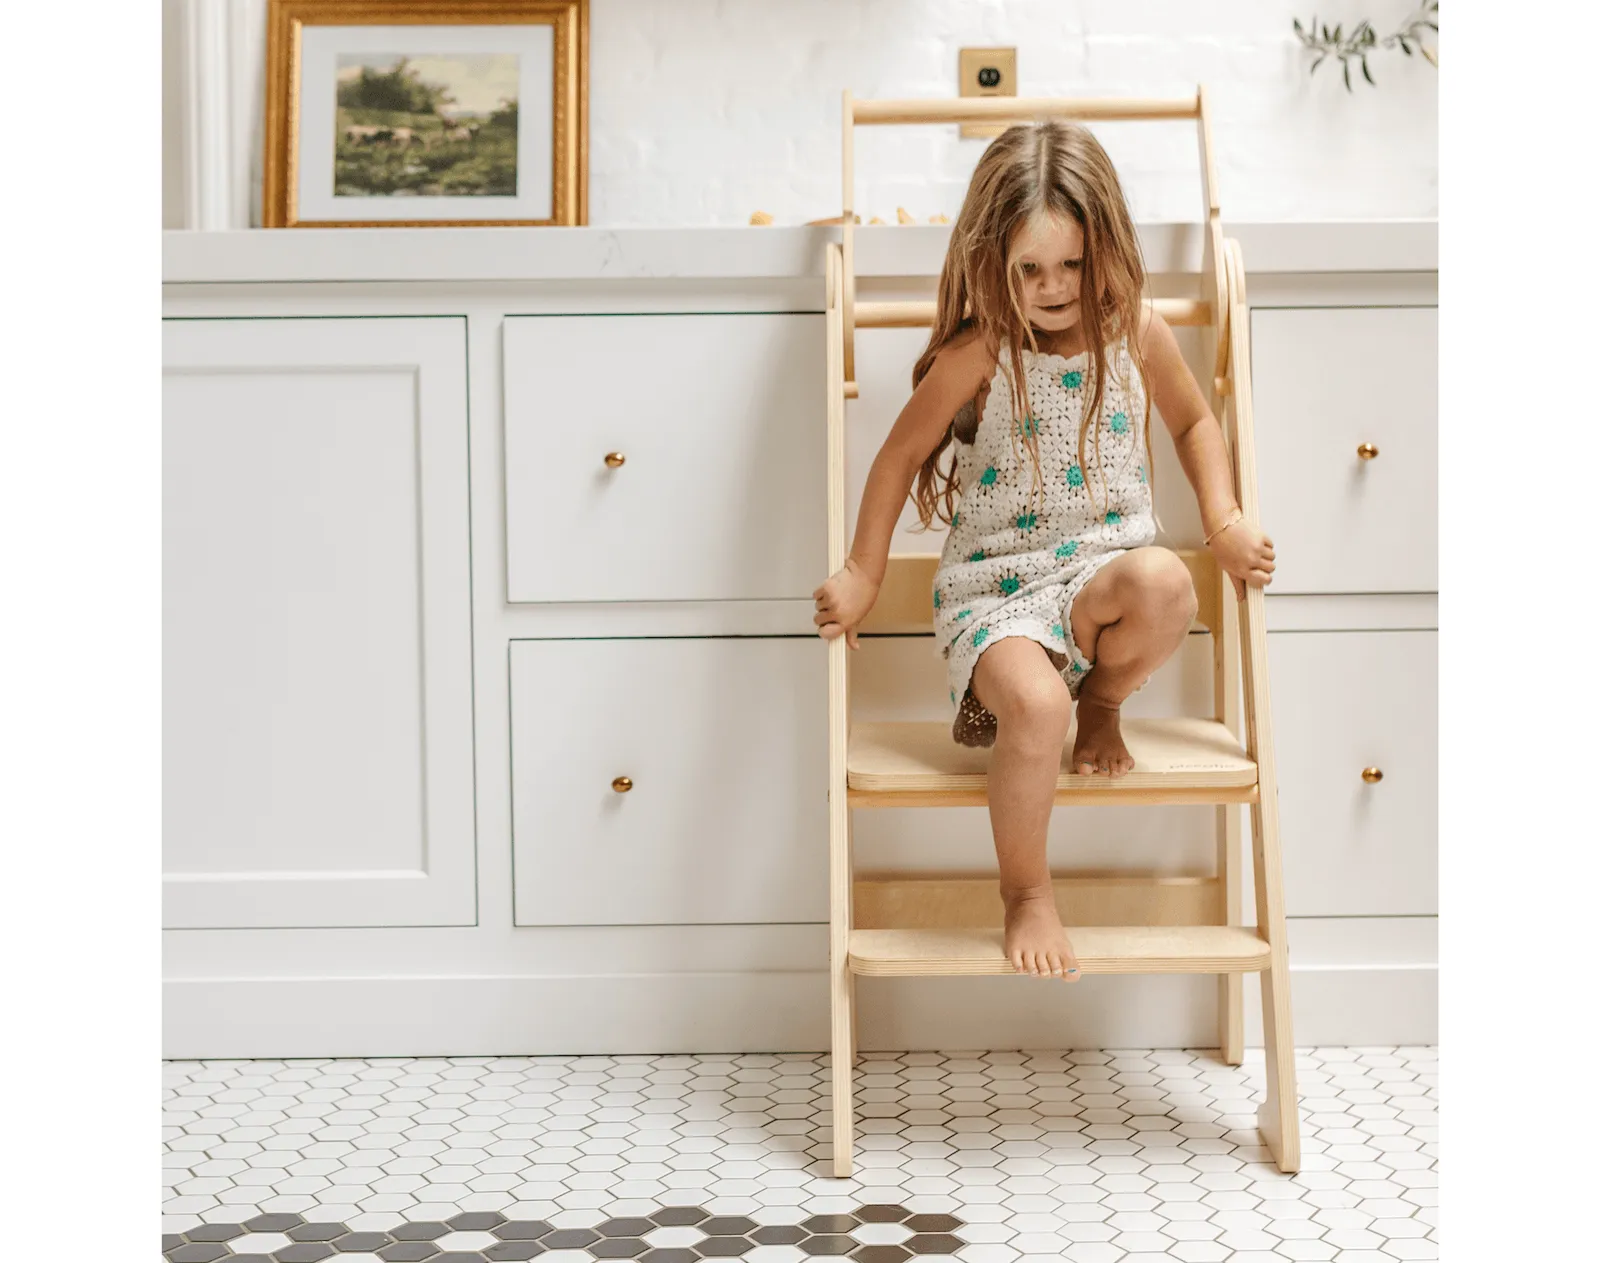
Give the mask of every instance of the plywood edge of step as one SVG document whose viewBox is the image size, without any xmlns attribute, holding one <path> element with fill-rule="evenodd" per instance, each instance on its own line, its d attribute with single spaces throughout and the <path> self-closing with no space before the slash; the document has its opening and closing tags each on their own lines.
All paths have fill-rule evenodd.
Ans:
<svg viewBox="0 0 1600 1263">
<path fill-rule="evenodd" d="M 1198 973 L 1205 974 L 1256 972 L 1269 966 L 1270 944 L 1251 926 L 1080 926 L 1067 929 L 1082 974 Z M 861 976 L 953 976 L 1008 975 L 1016 973 L 1003 951 L 1003 930 L 996 928 L 901 929 L 853 930 L 850 936 L 850 967 Z"/>
<path fill-rule="evenodd" d="M 1142 792 L 1253 788 L 1257 783 L 1258 769 L 1225 725 L 1215 720 L 1192 717 L 1142 718 L 1123 718 L 1121 732 L 1135 762 L 1135 770 L 1119 778 L 1077 775 L 1067 769 L 1077 730 L 1075 720 L 1064 744 L 1058 789 L 1135 794 Z M 872 794 L 914 793 L 971 793 L 985 790 L 991 750 L 961 746 L 952 739 L 949 723 L 924 721 L 901 722 L 856 722 L 850 726 L 847 757 L 847 787 Z"/>
</svg>

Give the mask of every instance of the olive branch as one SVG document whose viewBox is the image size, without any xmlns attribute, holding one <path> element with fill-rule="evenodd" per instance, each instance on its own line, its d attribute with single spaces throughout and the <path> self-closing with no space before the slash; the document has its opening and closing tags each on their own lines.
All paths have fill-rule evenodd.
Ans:
<svg viewBox="0 0 1600 1263">
<path fill-rule="evenodd" d="M 1368 68 L 1367 56 L 1373 49 L 1399 47 L 1407 57 L 1418 51 L 1437 69 L 1437 53 L 1424 43 L 1424 32 L 1430 30 L 1437 35 L 1438 0 L 1424 0 L 1420 8 L 1394 33 L 1380 40 L 1368 20 L 1363 20 L 1346 35 L 1340 23 L 1330 28 L 1325 24 L 1319 25 L 1313 15 L 1308 31 L 1297 18 L 1293 22 L 1295 33 L 1305 47 L 1318 53 L 1311 66 L 1312 72 L 1331 55 L 1340 58 L 1346 91 L 1353 91 L 1351 79 L 1351 62 L 1358 61 L 1363 76 L 1369 84 L 1377 85 Z"/>
</svg>

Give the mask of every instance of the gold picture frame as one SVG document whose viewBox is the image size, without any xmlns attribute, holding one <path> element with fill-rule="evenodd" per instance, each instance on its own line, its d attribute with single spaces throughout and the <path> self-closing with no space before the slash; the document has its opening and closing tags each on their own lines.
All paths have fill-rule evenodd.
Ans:
<svg viewBox="0 0 1600 1263">
<path fill-rule="evenodd" d="M 263 225 L 267 227 L 470 226 L 585 225 L 588 215 L 588 0 L 269 0 L 263 177 Z M 386 173 L 398 158 L 407 172 L 424 170 L 416 164 L 431 143 L 463 149 L 463 141 L 477 145 L 483 122 L 463 124 L 454 114 L 432 128 L 349 126 L 341 133 L 342 90 L 331 67 L 377 57 L 370 51 L 330 57 L 331 40 L 342 37 L 359 46 L 405 27 L 388 43 L 420 46 L 418 28 L 450 28 L 433 39 L 479 65 L 494 62 L 499 73 L 514 63 L 518 90 L 487 123 L 503 125 L 493 135 L 503 144 L 509 117 L 511 196 L 500 187 L 471 188 L 478 196 L 463 196 L 464 179 L 444 195 L 419 195 L 413 189 L 374 191 L 351 180 L 341 191 L 339 172 L 361 169 L 347 160 L 351 145 L 381 142 Z M 541 50 L 538 57 L 509 52 L 467 51 L 471 28 L 497 27 Z M 541 59 L 548 53 L 549 138 L 540 124 L 522 122 L 521 101 L 539 101 Z M 303 133 L 310 126 L 320 156 L 313 161 L 306 152 Z M 315 82 L 308 80 L 303 61 L 314 43 Z M 404 73 L 408 51 L 388 49 L 401 60 L 391 75 Z M 399 146 L 419 148 L 416 156 L 392 152 Z M 531 205 L 545 214 L 518 213 Z M 434 180 L 431 170 L 412 179 Z"/>
</svg>

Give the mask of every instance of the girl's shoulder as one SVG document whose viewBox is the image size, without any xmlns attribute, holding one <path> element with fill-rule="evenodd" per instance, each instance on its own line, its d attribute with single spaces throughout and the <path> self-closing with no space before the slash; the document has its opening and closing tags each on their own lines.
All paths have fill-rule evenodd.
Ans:
<svg viewBox="0 0 1600 1263">
<path fill-rule="evenodd" d="M 971 328 L 956 335 L 936 353 L 936 361 L 942 368 L 963 380 L 971 380 L 975 386 L 992 378 L 998 362 L 999 349 L 976 328 Z"/>
</svg>

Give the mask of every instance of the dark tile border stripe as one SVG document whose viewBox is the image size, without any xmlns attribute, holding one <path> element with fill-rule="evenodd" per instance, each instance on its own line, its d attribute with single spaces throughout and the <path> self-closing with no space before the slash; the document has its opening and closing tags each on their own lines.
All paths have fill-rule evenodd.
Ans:
<svg viewBox="0 0 1600 1263">
<path fill-rule="evenodd" d="M 551 1250 L 583 1248 L 597 1259 L 628 1259 L 640 1263 L 698 1263 L 702 1260 L 739 1258 L 761 1245 L 794 1244 L 810 1257 L 848 1257 L 860 1263 L 902 1263 L 914 1257 L 949 1256 L 967 1243 L 951 1234 L 965 1223 L 955 1215 L 914 1213 L 897 1204 L 864 1204 L 849 1214 L 813 1215 L 798 1225 L 760 1225 L 745 1216 L 715 1216 L 701 1207 L 667 1206 L 649 1215 L 610 1219 L 591 1228 L 557 1229 L 543 1220 L 509 1220 L 496 1212 L 468 1212 L 443 1221 L 407 1221 L 385 1231 L 352 1231 L 341 1223 L 308 1220 L 297 1214 L 262 1214 L 241 1223 L 207 1223 L 162 1238 L 162 1251 L 167 1263 L 318 1263 L 352 1253 L 375 1253 L 387 1263 L 501 1263 L 534 1259 Z M 913 1235 L 901 1245 L 865 1244 L 850 1235 L 859 1225 L 901 1222 Z M 687 1247 L 652 1247 L 642 1238 L 664 1227 L 694 1226 L 707 1235 L 702 1241 Z M 292 1242 L 270 1254 L 237 1254 L 229 1243 L 251 1233 L 285 1233 Z M 442 1251 L 434 1242 L 452 1232 L 486 1231 L 498 1238 L 497 1244 L 473 1251 Z"/>
</svg>

